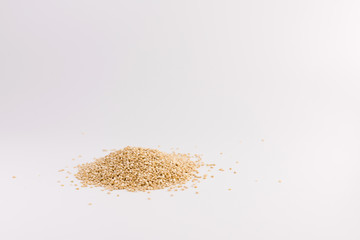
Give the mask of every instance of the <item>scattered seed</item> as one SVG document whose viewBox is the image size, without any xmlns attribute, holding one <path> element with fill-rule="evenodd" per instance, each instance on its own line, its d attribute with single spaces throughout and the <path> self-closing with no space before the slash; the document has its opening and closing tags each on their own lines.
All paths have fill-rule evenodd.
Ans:
<svg viewBox="0 0 360 240">
<path fill-rule="evenodd" d="M 278 183 L 282 183 L 282 180 L 278 180 Z"/>
<path fill-rule="evenodd" d="M 224 169 L 220 168 L 219 171 L 224 171 Z"/>
<path fill-rule="evenodd" d="M 12 176 L 13 179 L 17 178 L 15 177 L 17 176 Z"/>
<path fill-rule="evenodd" d="M 171 197 L 175 196 L 173 195 L 175 194 L 170 194 Z"/>
<path fill-rule="evenodd" d="M 62 172 L 66 170 L 63 169 L 59 169 L 61 170 L 58 170 L 58 172 Z"/>
<path fill-rule="evenodd" d="M 228 190 L 231 191 L 233 189 L 229 188 Z"/>
<path fill-rule="evenodd" d="M 151 200 L 151 198 L 148 198 L 148 200 Z"/>
<path fill-rule="evenodd" d="M 64 184 L 61 184 L 61 187 L 64 187 Z"/>
<path fill-rule="evenodd" d="M 92 204 L 93 203 L 89 203 L 87 204 L 91 206 Z"/>
</svg>

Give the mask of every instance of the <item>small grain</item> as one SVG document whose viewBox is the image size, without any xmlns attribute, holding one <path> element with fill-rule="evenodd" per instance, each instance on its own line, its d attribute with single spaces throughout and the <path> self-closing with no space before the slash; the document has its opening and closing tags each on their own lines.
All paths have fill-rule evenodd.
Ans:
<svg viewBox="0 0 360 240">
<path fill-rule="evenodd" d="M 172 153 L 168 154 L 155 149 L 142 148 L 136 147 L 126 147 L 126 148 L 110 153 L 104 157 L 98 159 L 94 162 L 82 164 L 78 166 L 79 171 L 74 176 L 85 185 L 92 185 L 99 186 L 113 190 L 143 191 L 167 188 L 173 186 L 181 186 L 190 181 L 199 181 L 199 172 L 197 169 L 204 165 L 201 161 L 201 157 L 198 155 L 191 156 L 188 154 Z"/>
</svg>

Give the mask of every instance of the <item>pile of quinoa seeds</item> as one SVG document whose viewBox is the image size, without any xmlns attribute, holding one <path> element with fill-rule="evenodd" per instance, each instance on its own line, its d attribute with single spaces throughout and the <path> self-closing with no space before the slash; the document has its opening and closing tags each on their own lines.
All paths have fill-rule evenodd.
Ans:
<svg viewBox="0 0 360 240">
<path fill-rule="evenodd" d="M 104 157 L 97 159 L 93 162 L 77 165 L 78 171 L 74 176 L 82 182 L 82 187 L 93 186 L 102 187 L 110 191 L 114 190 L 143 191 L 162 189 L 167 188 L 171 191 L 184 190 L 187 188 L 186 183 L 191 182 L 196 189 L 196 183 L 203 179 L 207 178 L 206 174 L 201 176 L 199 172 L 199 168 L 205 165 L 202 161 L 200 155 L 195 155 L 175 153 L 165 153 L 155 149 L 128 146 L 120 150 L 114 151 Z M 206 164 L 207 167 L 213 168 L 215 164 Z"/>
</svg>

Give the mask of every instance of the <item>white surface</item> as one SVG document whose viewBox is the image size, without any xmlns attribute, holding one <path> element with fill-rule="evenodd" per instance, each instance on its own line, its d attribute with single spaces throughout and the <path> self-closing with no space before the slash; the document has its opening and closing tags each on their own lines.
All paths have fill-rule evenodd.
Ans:
<svg viewBox="0 0 360 240">
<path fill-rule="evenodd" d="M 359 1 L 170 1 L 40 1 L 19 1 L 1 0 L 0 8 L 0 239 L 58 240 L 87 239 L 248 239 L 302 240 L 307 239 L 360 239 L 360 192 L 359 188 L 360 100 Z M 161 144 L 163 151 L 175 146 L 186 152 L 191 151 L 205 154 L 204 160 L 225 168 L 233 167 L 239 174 L 218 174 L 200 185 L 198 196 L 191 190 L 179 193 L 172 199 L 166 191 L 153 192 L 149 202 L 147 194 L 120 192 L 120 198 L 92 189 L 75 190 L 67 184 L 63 189 L 56 181 L 66 179 L 57 170 L 74 164 L 71 159 L 81 154 L 84 162 L 103 154 L 102 148 L 120 148 L 128 145 L 156 147 Z"/>
</svg>

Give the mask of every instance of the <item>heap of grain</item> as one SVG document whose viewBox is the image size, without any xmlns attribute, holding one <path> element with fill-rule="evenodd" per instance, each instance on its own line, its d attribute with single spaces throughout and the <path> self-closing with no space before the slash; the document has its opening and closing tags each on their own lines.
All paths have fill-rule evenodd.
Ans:
<svg viewBox="0 0 360 240">
<path fill-rule="evenodd" d="M 192 156 L 190 154 L 170 153 L 165 153 L 155 149 L 128 146 L 120 150 L 112 152 L 104 157 L 98 159 L 93 162 L 83 164 L 78 166 L 78 172 L 74 176 L 83 183 L 83 186 L 91 185 L 103 187 L 109 190 L 116 190 L 125 189 L 129 191 L 142 191 L 160 189 L 170 187 L 181 187 L 190 180 L 194 181 L 200 178 L 198 168 L 204 165 L 198 155 Z"/>
</svg>

